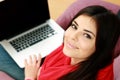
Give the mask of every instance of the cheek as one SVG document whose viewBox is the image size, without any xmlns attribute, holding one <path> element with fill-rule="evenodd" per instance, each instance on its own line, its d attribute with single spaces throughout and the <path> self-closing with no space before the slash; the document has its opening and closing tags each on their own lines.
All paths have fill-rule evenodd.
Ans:
<svg viewBox="0 0 120 80">
<path fill-rule="evenodd" d="M 64 41 L 65 43 L 65 39 L 69 39 L 69 38 L 71 34 L 71 32 L 67 30 L 68 31 L 65 31 L 64 37 Z"/>
<path fill-rule="evenodd" d="M 87 43 L 86 41 L 82 41 L 78 43 L 80 44 L 79 47 L 79 51 L 78 49 L 79 53 L 80 53 L 86 57 L 90 56 L 91 54 L 95 52 L 95 44 L 91 42 L 92 43 Z"/>
<path fill-rule="evenodd" d="M 89 56 L 95 51 L 95 47 L 90 45 L 89 44 L 82 41 L 81 42 L 77 44 L 79 44 L 78 47 L 79 45 L 79 49 L 69 49 L 68 46 L 67 48 L 65 44 L 63 50 L 63 51 L 66 56 L 74 58 L 79 58 L 84 60 L 85 59 Z"/>
<path fill-rule="evenodd" d="M 69 37 L 72 31 L 71 31 L 69 27 L 65 32 L 65 36 L 66 34 L 68 36 L 69 34 Z"/>
</svg>

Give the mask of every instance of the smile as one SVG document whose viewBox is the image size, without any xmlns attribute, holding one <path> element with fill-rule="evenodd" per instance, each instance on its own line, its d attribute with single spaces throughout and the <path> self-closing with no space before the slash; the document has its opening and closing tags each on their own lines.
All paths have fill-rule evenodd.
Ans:
<svg viewBox="0 0 120 80">
<path fill-rule="evenodd" d="M 71 49 L 77 49 L 79 48 L 69 43 L 67 43 L 66 46 Z"/>
</svg>

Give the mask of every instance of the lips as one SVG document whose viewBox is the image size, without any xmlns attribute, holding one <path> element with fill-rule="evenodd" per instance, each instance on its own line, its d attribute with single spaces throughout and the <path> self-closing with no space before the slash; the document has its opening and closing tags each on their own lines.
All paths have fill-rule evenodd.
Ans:
<svg viewBox="0 0 120 80">
<path fill-rule="evenodd" d="M 66 46 L 71 49 L 77 49 L 79 48 L 74 45 L 70 43 L 67 43 Z"/>
</svg>

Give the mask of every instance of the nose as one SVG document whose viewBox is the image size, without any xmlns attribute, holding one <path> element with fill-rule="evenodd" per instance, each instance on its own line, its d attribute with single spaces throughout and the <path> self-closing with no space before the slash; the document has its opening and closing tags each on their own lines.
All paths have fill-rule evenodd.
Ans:
<svg viewBox="0 0 120 80">
<path fill-rule="evenodd" d="M 72 40 L 77 41 L 78 41 L 79 37 L 79 36 L 78 32 L 75 32 L 70 35 L 70 36 Z"/>
</svg>

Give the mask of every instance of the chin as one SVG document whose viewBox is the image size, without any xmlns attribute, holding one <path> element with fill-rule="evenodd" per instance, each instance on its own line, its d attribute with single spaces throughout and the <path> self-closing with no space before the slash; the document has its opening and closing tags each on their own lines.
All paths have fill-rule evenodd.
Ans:
<svg viewBox="0 0 120 80">
<path fill-rule="evenodd" d="M 64 55 L 69 56 L 67 57 L 72 57 L 72 53 L 69 49 L 68 51 L 64 46 L 63 51 Z"/>
</svg>

